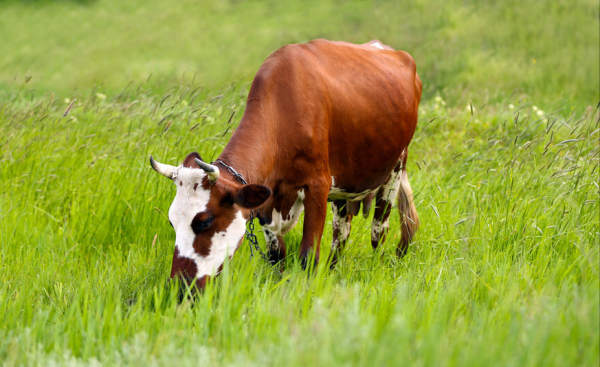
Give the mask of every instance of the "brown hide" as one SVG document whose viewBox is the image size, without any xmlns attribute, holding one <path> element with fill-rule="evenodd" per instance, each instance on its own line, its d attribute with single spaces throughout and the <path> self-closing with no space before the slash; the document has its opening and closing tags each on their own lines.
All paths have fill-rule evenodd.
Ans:
<svg viewBox="0 0 600 367">
<path fill-rule="evenodd" d="M 218 159 L 233 167 L 244 176 L 248 183 L 263 185 L 271 189 L 272 195 L 259 209 L 260 224 L 271 223 L 274 209 L 286 219 L 300 191 L 304 192 L 304 225 L 300 256 L 304 261 L 316 243 L 315 259 L 318 260 L 319 246 L 326 218 L 328 197 L 334 180 L 336 190 L 346 193 L 365 193 L 357 201 L 363 200 L 363 210 L 368 212 L 376 190 L 384 183 L 405 152 L 415 132 L 422 87 L 414 60 L 407 52 L 397 51 L 375 40 L 363 45 L 323 40 L 317 40 L 306 43 L 283 46 L 266 59 L 253 80 L 244 114 L 238 128 Z M 238 204 L 236 193 L 243 187 L 231 174 L 223 164 L 217 161 L 216 165 L 220 170 L 220 176 L 215 186 L 211 188 L 211 198 L 208 207 L 215 217 L 215 231 L 231 222 L 232 215 L 231 206 Z M 263 189 L 248 189 L 247 202 L 261 202 L 271 193 Z M 346 208 L 350 216 L 358 214 L 359 205 L 355 201 Z M 188 274 L 194 272 L 191 264 L 181 262 L 180 273 Z M 208 252 L 199 241 L 194 246 L 199 254 Z M 285 256 L 285 244 L 282 237 L 277 237 L 281 246 L 281 256 Z M 188 156 L 185 166 L 194 167 L 193 159 Z M 244 216 L 248 219 L 250 206 L 246 205 Z M 233 194 L 231 202 L 223 199 Z M 222 211 L 224 218 L 217 217 Z M 408 205 L 415 209 L 411 201 Z"/>
<path fill-rule="evenodd" d="M 376 188 L 383 184 L 412 138 L 416 127 L 422 87 L 413 58 L 404 51 L 382 50 L 372 46 L 316 40 L 307 43 L 288 45 L 276 51 L 264 62 L 253 81 L 244 115 L 231 140 L 219 158 L 242 173 L 248 182 L 263 184 L 272 188 L 273 196 L 261 210 L 261 222 L 270 223 L 273 209 L 277 209 L 285 218 L 300 189 L 306 189 L 305 208 L 305 224 L 302 251 L 303 257 L 315 241 L 319 244 L 325 218 L 327 197 L 334 176 L 336 187 L 350 193 L 357 193 Z"/>
</svg>

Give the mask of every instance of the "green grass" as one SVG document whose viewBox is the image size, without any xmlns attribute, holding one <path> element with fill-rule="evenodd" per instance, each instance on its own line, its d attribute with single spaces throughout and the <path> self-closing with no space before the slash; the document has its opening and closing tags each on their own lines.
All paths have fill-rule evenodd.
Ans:
<svg viewBox="0 0 600 367">
<path fill-rule="evenodd" d="M 526 0 L 483 1 L 479 0 L 359 1 L 329 0 L 288 1 L 270 0 L 255 1 L 225 0 L 180 1 L 175 3 L 153 0 L 99 0 L 65 1 L 5 0 L 0 2 L 0 91 L 11 91 L 20 86 L 28 76 L 39 94 L 57 93 L 66 98 L 74 90 L 88 90 L 95 86 L 113 93 L 131 80 L 142 80 L 152 73 L 152 88 L 160 94 L 183 79 L 188 82 L 194 81 L 213 89 L 232 81 L 249 80 L 267 56 L 284 44 L 322 38 L 362 43 L 375 38 L 413 55 L 424 83 L 424 92 L 427 99 L 441 92 L 450 103 L 466 104 L 475 94 L 497 102 L 505 100 L 515 89 L 537 100 L 555 104 L 566 100 L 573 106 L 584 107 L 600 98 L 598 89 L 600 49 L 599 5 L 597 0 L 558 0 L 550 2 Z"/>
<path fill-rule="evenodd" d="M 261 365 L 568 366 L 600 366 L 600 285 L 599 90 L 599 4 L 594 1 L 501 1 L 411 1 L 387 2 L 311 1 L 307 2 L 239 1 L 162 3 L 155 1 L 0 1 L 0 278 L 0 365 Z M 207 161 L 217 157 L 241 118 L 250 79 L 267 55 L 281 45 L 318 37 L 364 42 L 376 38 L 414 55 L 425 87 L 418 129 L 411 146 L 408 169 L 422 226 L 405 259 L 393 256 L 399 237 L 399 213 L 392 212 L 390 237 L 380 253 L 370 249 L 370 219 L 355 218 L 349 243 L 334 270 L 302 271 L 298 259 L 302 222 L 285 238 L 290 250 L 283 273 L 250 256 L 246 241 L 216 281 L 194 302 L 177 303 L 177 286 L 167 284 L 175 236 L 165 216 L 175 193 L 171 184 L 149 168 L 148 155 L 175 166 L 191 151 L 198 150 Z M 329 215 L 320 258 L 327 258 L 332 235 Z M 67 117 L 61 117 L 72 100 L 77 99 Z"/>
<path fill-rule="evenodd" d="M 85 364 L 95 362 L 122 365 L 169 364 L 176 359 L 179 364 L 266 365 L 346 364 L 357 365 L 598 365 L 599 342 L 599 288 L 598 112 L 593 109 L 575 111 L 567 119 L 546 111 L 542 118 L 530 103 L 511 99 L 513 106 L 475 107 L 474 116 L 463 107 L 447 108 L 441 98 L 422 106 L 422 118 L 412 146 L 409 170 L 422 226 L 406 258 L 399 262 L 392 254 L 400 232 L 397 212 L 392 215 L 391 235 L 382 255 L 370 248 L 370 219 L 354 219 L 351 241 L 335 271 L 320 269 L 311 277 L 297 263 L 301 224 L 286 237 L 291 250 L 283 274 L 252 258 L 245 244 L 222 274 L 194 304 L 176 302 L 176 288 L 166 286 L 175 235 L 164 216 L 174 195 L 173 186 L 150 169 L 147 158 L 152 153 L 166 163 L 178 164 L 187 152 L 197 148 L 206 159 L 214 158 L 229 138 L 227 122 L 233 110 L 242 110 L 247 88 L 237 85 L 197 96 L 193 86 L 174 87 L 165 97 L 151 93 L 144 84 L 107 97 L 81 94 L 67 118 L 61 117 L 68 103 L 48 97 L 35 100 L 19 97 L 1 104 L 0 197 L 0 361 L 7 365 Z M 322 259 L 329 253 L 331 219 L 323 240 Z M 238 124 L 240 113 L 236 114 L 231 124 Z"/>
</svg>

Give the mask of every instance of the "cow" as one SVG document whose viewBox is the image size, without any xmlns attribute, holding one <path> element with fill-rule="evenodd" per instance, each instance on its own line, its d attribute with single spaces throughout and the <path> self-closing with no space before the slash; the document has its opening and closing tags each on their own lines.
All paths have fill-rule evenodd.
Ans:
<svg viewBox="0 0 600 367">
<path fill-rule="evenodd" d="M 268 258 L 275 264 L 287 256 L 284 235 L 298 222 L 301 212 L 305 212 L 300 252 L 301 263 L 305 268 L 309 257 L 319 262 L 320 244 L 326 219 L 328 200 L 333 211 L 333 237 L 330 262 L 335 264 L 350 235 L 352 217 L 358 215 L 361 204 L 366 217 L 373 199 L 375 207 L 371 237 L 374 250 L 386 239 L 391 208 L 397 203 L 401 218 L 401 234 L 396 255 L 404 256 L 419 224 L 406 169 L 408 147 L 416 128 L 422 87 L 413 58 L 405 51 L 397 51 L 375 39 L 362 45 L 319 39 L 305 43 L 286 45 L 269 56 L 259 69 L 251 85 L 245 111 L 238 127 L 216 161 L 206 164 L 197 152 L 190 153 L 178 167 L 160 163 L 150 157 L 152 169 L 174 181 L 177 191 L 168 215 L 176 235 L 171 277 L 182 277 L 204 289 L 208 279 L 220 272 L 226 259 L 231 258 L 242 242 L 247 222 L 255 212 L 264 232 Z"/>
</svg>

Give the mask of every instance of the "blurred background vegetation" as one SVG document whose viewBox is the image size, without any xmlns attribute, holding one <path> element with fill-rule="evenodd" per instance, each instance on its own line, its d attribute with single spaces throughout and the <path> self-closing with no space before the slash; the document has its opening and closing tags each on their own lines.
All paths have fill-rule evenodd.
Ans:
<svg viewBox="0 0 600 367">
<path fill-rule="evenodd" d="M 463 103 L 476 96 L 490 102 L 503 100 L 515 92 L 554 104 L 567 101 L 574 106 L 596 105 L 599 98 L 599 5 L 597 0 L 555 0 L 551 1 L 523 0 L 492 1 L 472 0 L 355 1 L 337 0 L 280 1 L 276 0 L 248 1 L 237 0 L 223 1 L 91 0 L 37 1 L 0 0 L 0 99 L 28 81 L 27 89 L 34 88 L 36 94 L 55 93 L 59 95 L 94 88 L 110 93 L 118 91 L 131 81 L 140 82 L 151 76 L 150 88 L 159 93 L 179 83 L 193 81 L 209 88 L 218 88 L 231 81 L 248 82 L 267 56 L 282 45 L 320 38 L 362 43 L 375 38 L 413 54 L 425 86 L 425 99 L 440 94 L 450 103 Z"/>
</svg>

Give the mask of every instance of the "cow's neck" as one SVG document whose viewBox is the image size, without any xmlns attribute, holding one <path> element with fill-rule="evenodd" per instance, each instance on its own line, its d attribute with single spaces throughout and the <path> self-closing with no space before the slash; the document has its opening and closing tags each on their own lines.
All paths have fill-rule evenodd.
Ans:
<svg viewBox="0 0 600 367">
<path fill-rule="evenodd" d="M 237 129 L 219 157 L 218 159 L 230 166 L 243 176 L 248 183 L 264 184 L 269 185 L 268 179 L 272 172 L 274 167 L 276 151 L 276 141 L 269 135 L 270 129 L 266 128 L 264 120 L 258 114 L 245 114 Z"/>
</svg>

